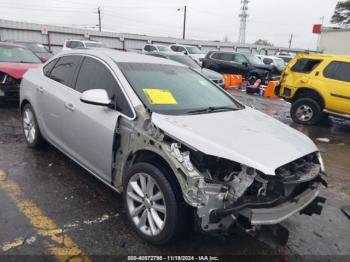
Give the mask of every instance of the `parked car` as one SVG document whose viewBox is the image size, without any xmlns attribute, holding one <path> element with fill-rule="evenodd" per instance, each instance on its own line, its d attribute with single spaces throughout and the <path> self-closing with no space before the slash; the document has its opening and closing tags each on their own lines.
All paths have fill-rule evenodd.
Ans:
<svg viewBox="0 0 350 262">
<path fill-rule="evenodd" d="M 19 97 L 19 89 L 20 83 L 24 73 L 29 69 L 39 67 L 42 63 L 38 57 L 33 54 L 33 52 L 21 45 L 4 42 L 0 42 L 0 104 L 9 101 L 18 101 Z"/>
<path fill-rule="evenodd" d="M 272 74 L 275 75 L 281 75 L 282 72 L 286 66 L 286 64 L 283 59 L 273 56 L 257 55 L 257 56 L 264 64 L 272 66 Z"/>
<path fill-rule="evenodd" d="M 45 46 L 40 43 L 34 42 L 24 42 L 14 41 L 13 43 L 19 44 L 31 50 L 42 62 L 46 62 L 47 60 L 53 56 L 52 52 L 48 50 Z"/>
<path fill-rule="evenodd" d="M 65 40 L 62 51 L 65 51 L 74 49 L 78 49 L 95 48 L 106 48 L 106 46 L 101 42 L 89 40 Z"/>
<path fill-rule="evenodd" d="M 202 61 L 205 56 L 198 47 L 194 46 L 185 45 L 173 44 L 174 45 L 170 45 L 170 49 L 175 52 L 179 52 L 184 53 L 184 54 L 189 56 L 190 57 L 200 65 L 202 65 Z"/>
<path fill-rule="evenodd" d="M 240 74 L 252 84 L 254 84 L 257 79 L 261 79 L 264 84 L 272 78 L 272 67 L 263 63 L 257 56 L 248 54 L 243 54 L 234 52 L 218 51 L 210 51 L 203 60 L 203 67 L 218 72 L 222 74 Z"/>
<path fill-rule="evenodd" d="M 143 53 L 154 52 L 170 52 L 171 50 L 168 46 L 162 45 L 150 44 L 146 44 L 143 48 Z"/>
<path fill-rule="evenodd" d="M 287 65 L 295 56 L 296 55 L 289 52 L 281 51 L 282 52 L 277 52 L 276 55 L 276 57 L 281 58 L 283 61 L 284 59 L 285 64 Z"/>
<path fill-rule="evenodd" d="M 159 52 L 157 53 L 149 53 L 149 56 L 150 55 L 163 58 L 172 60 L 188 66 L 199 72 L 207 78 L 217 84 L 221 87 L 223 88 L 225 87 L 225 83 L 223 75 L 216 72 L 215 71 L 204 68 L 202 68 L 192 59 L 185 55 L 180 53 L 170 52 Z"/>
<path fill-rule="evenodd" d="M 281 84 L 280 89 L 277 89 L 277 94 L 286 100 L 292 103 L 291 112 L 291 116 L 294 122 L 309 125 L 314 125 L 321 121 L 324 116 L 330 115 L 346 119 L 350 119 L 350 56 L 311 54 L 304 53 L 296 56 L 290 63 L 284 71 L 281 77 Z"/>
<path fill-rule="evenodd" d="M 276 224 L 320 201 L 317 197 L 321 183 L 326 184 L 321 155 L 313 142 L 306 136 L 276 120 L 237 101 L 232 96 L 191 68 L 173 61 L 150 56 L 105 49 L 92 49 L 61 53 L 50 59 L 43 68 L 34 69 L 27 72 L 21 84 L 20 105 L 23 120 L 24 136 L 29 147 L 35 148 L 46 140 L 113 189 L 123 194 L 126 215 L 132 226 L 142 238 L 154 244 L 164 244 L 174 239 L 193 225 L 206 233 L 227 234 L 233 226 L 243 227 L 245 232 L 258 232 L 261 225 Z M 308 210 L 309 215 L 317 211 Z"/>
</svg>

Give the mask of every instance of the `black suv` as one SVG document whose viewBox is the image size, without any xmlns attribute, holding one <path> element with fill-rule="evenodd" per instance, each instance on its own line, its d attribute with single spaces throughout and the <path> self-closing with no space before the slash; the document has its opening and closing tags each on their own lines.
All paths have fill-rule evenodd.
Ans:
<svg viewBox="0 0 350 262">
<path fill-rule="evenodd" d="M 234 52 L 216 51 L 210 51 L 203 60 L 203 67 L 210 69 L 223 74 L 240 74 L 252 84 L 258 79 L 261 79 L 264 84 L 272 78 L 272 67 L 263 63 L 259 58 L 254 55 L 248 54 L 243 54 Z"/>
</svg>

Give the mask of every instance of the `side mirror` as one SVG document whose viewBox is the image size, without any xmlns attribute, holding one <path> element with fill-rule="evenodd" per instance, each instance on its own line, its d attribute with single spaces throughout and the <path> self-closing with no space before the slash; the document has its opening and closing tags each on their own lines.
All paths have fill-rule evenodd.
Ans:
<svg viewBox="0 0 350 262">
<path fill-rule="evenodd" d="M 102 106 L 111 107 L 113 106 L 112 102 L 107 93 L 104 89 L 93 89 L 85 91 L 81 94 L 80 99 L 83 103 Z"/>
<path fill-rule="evenodd" d="M 183 51 L 181 52 L 185 55 L 188 55 L 188 52 L 187 51 Z"/>
<path fill-rule="evenodd" d="M 249 65 L 247 62 L 243 62 L 242 65 L 244 65 L 246 67 L 250 66 Z"/>
</svg>

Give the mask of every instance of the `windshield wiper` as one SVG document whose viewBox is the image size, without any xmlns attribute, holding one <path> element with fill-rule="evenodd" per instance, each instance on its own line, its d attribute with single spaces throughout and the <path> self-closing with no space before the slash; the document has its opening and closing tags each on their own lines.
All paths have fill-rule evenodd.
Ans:
<svg viewBox="0 0 350 262">
<path fill-rule="evenodd" d="M 238 108 L 228 107 L 230 106 L 215 107 L 211 106 L 213 107 L 209 107 L 201 109 L 196 110 L 188 111 L 189 114 L 193 114 L 208 113 L 218 112 L 229 111 L 235 111 L 239 110 Z"/>
</svg>

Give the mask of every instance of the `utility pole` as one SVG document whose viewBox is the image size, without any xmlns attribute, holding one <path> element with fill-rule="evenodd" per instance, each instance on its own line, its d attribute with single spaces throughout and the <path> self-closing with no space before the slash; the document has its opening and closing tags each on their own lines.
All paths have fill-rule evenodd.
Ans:
<svg viewBox="0 0 350 262">
<path fill-rule="evenodd" d="M 246 39 L 246 28 L 248 13 L 248 3 L 251 1 L 249 0 L 241 0 L 241 8 L 242 12 L 239 14 L 240 20 L 240 25 L 239 34 L 238 43 L 244 44 L 246 42 L 245 37 Z"/>
<path fill-rule="evenodd" d="M 187 11 L 187 7 L 185 4 L 184 9 L 184 13 L 183 28 L 183 40 L 185 40 L 186 30 L 186 21 Z M 177 11 L 181 11 L 181 8 L 178 8 Z"/>
<path fill-rule="evenodd" d="M 101 10 L 99 6 L 98 8 L 98 12 L 97 10 L 98 16 L 98 21 L 99 19 L 98 27 L 99 25 L 99 30 L 101 33 Z"/>
<path fill-rule="evenodd" d="M 187 11 L 187 7 L 185 4 L 184 9 L 184 15 L 183 30 L 183 40 L 185 40 L 186 28 L 186 17 L 187 13 L 186 15 Z"/>
<path fill-rule="evenodd" d="M 293 32 L 290 37 L 289 44 L 289 48 L 291 48 L 293 39 Z"/>
<path fill-rule="evenodd" d="M 322 29 L 324 24 L 325 16 L 321 16 L 323 17 L 320 17 L 321 23 L 321 31 L 319 35 L 318 34 L 317 47 L 317 51 L 321 51 L 320 45 L 321 43 L 321 39 Z"/>
</svg>

